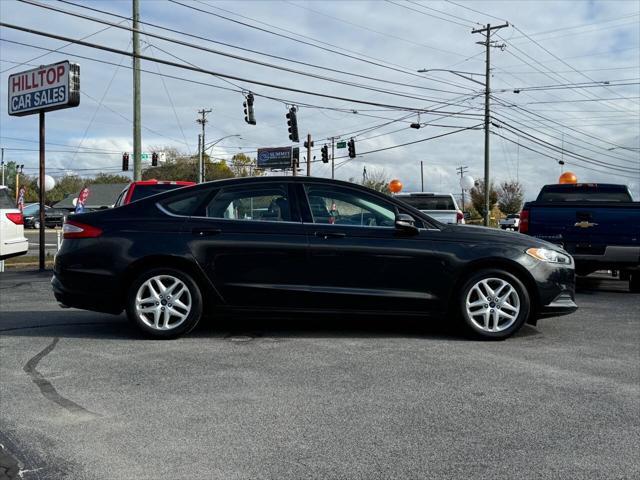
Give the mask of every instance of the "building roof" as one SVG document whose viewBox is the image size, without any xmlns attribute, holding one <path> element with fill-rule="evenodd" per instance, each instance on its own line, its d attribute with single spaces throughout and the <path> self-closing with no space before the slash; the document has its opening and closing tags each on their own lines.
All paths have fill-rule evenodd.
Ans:
<svg viewBox="0 0 640 480">
<path fill-rule="evenodd" d="M 89 185 L 89 195 L 85 207 L 88 209 L 97 209 L 113 206 L 119 194 L 127 187 L 128 183 L 119 183 L 117 184 L 95 184 Z M 55 208 L 62 208 L 71 209 L 75 208 L 73 202 L 74 199 L 78 198 L 80 192 L 68 195 L 63 199 L 52 206 Z"/>
</svg>

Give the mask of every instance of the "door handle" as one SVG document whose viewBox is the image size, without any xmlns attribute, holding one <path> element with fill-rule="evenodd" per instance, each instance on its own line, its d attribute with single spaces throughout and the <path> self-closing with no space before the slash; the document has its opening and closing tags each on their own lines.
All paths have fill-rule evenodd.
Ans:
<svg viewBox="0 0 640 480">
<path fill-rule="evenodd" d="M 221 229 L 211 228 L 196 228 L 192 229 L 192 234 L 202 237 L 217 235 L 221 233 L 222 231 Z"/>
<path fill-rule="evenodd" d="M 344 238 L 347 236 L 346 233 L 342 232 L 316 232 L 313 234 L 317 237 L 318 237 L 322 238 L 326 240 L 330 238 Z"/>
</svg>

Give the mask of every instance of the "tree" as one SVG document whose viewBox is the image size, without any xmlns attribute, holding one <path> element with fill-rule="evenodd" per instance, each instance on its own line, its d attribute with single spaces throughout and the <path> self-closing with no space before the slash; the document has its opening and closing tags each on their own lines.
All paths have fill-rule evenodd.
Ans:
<svg viewBox="0 0 640 480">
<path fill-rule="evenodd" d="M 79 192 L 88 181 L 77 175 L 66 175 L 56 179 L 56 183 L 53 189 L 46 193 L 47 203 L 53 204 L 63 199 L 66 195 Z"/>
<path fill-rule="evenodd" d="M 470 191 L 471 201 L 474 208 L 483 218 L 486 211 L 485 206 L 485 202 L 484 198 L 485 194 L 484 180 L 478 180 L 475 185 Z M 498 200 L 498 194 L 492 182 L 489 187 L 489 195 L 490 211 Z"/>
<path fill-rule="evenodd" d="M 365 178 L 359 182 L 356 182 L 354 178 L 350 178 L 349 181 L 354 183 L 359 183 L 364 186 L 380 192 L 388 194 L 390 193 L 389 186 L 390 179 L 388 175 L 384 169 L 370 168 L 367 172 L 366 178 Z"/>
<path fill-rule="evenodd" d="M 233 156 L 231 160 L 230 166 L 229 166 L 235 177 L 258 176 L 262 175 L 265 171 L 261 169 L 258 169 L 256 165 L 256 161 L 243 153 L 238 153 Z"/>
<path fill-rule="evenodd" d="M 156 167 L 148 167 L 142 171 L 142 177 L 144 180 L 151 179 L 165 180 L 198 181 L 198 156 L 179 156 L 172 162 L 167 162 Z M 211 162 L 210 157 L 206 154 L 204 158 L 205 172 L 206 181 L 233 177 L 234 173 L 224 161 L 218 162 Z"/>
<path fill-rule="evenodd" d="M 523 186 L 518 182 L 512 180 L 503 182 L 500 186 L 498 194 L 498 205 L 501 211 L 505 214 L 514 214 L 520 212 L 523 204 L 524 196 Z"/>
<path fill-rule="evenodd" d="M 116 174 L 98 173 L 94 178 L 87 181 L 86 184 L 110 184 L 127 183 L 131 182 L 131 178 L 125 175 Z"/>
</svg>

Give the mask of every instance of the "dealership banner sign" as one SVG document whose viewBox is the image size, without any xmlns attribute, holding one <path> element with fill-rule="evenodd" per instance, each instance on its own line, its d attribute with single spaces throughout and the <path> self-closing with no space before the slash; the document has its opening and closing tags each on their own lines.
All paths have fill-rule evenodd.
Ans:
<svg viewBox="0 0 640 480">
<path fill-rule="evenodd" d="M 20 116 L 78 106 L 80 102 L 80 66 L 67 61 L 48 65 L 11 75 L 8 79 L 8 115 Z"/>
</svg>

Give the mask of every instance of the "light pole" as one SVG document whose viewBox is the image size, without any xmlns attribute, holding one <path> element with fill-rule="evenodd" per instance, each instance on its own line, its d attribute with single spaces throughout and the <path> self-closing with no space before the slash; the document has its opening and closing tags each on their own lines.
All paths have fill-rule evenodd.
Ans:
<svg viewBox="0 0 640 480">
<path fill-rule="evenodd" d="M 220 138 L 206 145 L 203 145 L 202 151 L 205 152 L 210 149 L 211 149 L 220 142 L 228 138 L 236 137 L 242 139 L 241 135 L 237 134 L 232 134 Z M 206 170 L 204 164 L 204 156 L 202 156 L 200 167 L 201 176 L 203 182 L 206 181 L 206 176 L 205 174 Z"/>
</svg>

